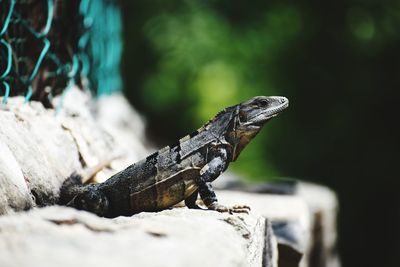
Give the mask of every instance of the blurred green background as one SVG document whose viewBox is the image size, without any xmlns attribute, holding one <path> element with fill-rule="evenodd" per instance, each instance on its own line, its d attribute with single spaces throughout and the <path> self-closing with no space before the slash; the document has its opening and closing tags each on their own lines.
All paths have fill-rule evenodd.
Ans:
<svg viewBox="0 0 400 267">
<path fill-rule="evenodd" d="M 398 266 L 400 211 L 398 163 L 398 117 L 400 78 L 400 1 L 316 1 L 261 1 L 205 0 L 199 1 L 121 0 L 124 18 L 124 45 L 123 70 L 125 91 L 132 103 L 148 120 L 148 135 L 160 146 L 168 144 L 196 129 L 224 107 L 235 104 L 255 95 L 282 95 L 290 98 L 290 109 L 269 124 L 231 167 L 251 179 L 264 180 L 279 176 L 299 178 L 328 185 L 337 192 L 340 200 L 339 232 L 340 236 L 339 250 L 344 266 Z"/>
</svg>

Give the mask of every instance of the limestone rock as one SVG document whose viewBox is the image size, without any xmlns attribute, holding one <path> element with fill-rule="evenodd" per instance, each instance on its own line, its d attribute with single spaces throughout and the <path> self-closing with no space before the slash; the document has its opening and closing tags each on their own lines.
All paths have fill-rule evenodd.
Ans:
<svg viewBox="0 0 400 267">
<path fill-rule="evenodd" d="M 63 99 L 63 104 L 57 116 L 57 119 L 60 123 L 62 128 L 73 138 L 78 150 L 80 162 L 83 167 L 93 166 L 104 160 L 114 156 L 113 151 L 119 149 L 115 145 L 115 140 L 107 131 L 98 124 L 93 113 L 95 103 L 85 92 L 73 87 L 69 91 Z M 58 97 L 53 101 L 58 104 Z"/>
<path fill-rule="evenodd" d="M 91 214 L 64 207 L 55 206 L 12 215 L 0 216 L 0 266 L 6 267 L 21 266 L 43 267 L 48 266 L 94 266 L 98 267 L 121 266 L 200 266 L 261 266 L 264 248 L 262 240 L 265 234 L 265 219 L 252 215 L 230 215 L 211 211 L 189 210 L 185 208 L 178 208 L 157 213 L 143 213 L 130 217 L 120 217 L 113 219 L 100 218 Z M 267 233 L 271 233 L 270 227 Z"/>
<path fill-rule="evenodd" d="M 278 263 L 278 246 L 272 227 L 271 221 L 267 218 L 265 222 L 264 243 L 264 249 L 262 267 L 275 267 L 279 266 Z"/>
<path fill-rule="evenodd" d="M 231 205 L 240 204 L 249 205 L 253 211 L 273 221 L 298 221 L 303 229 L 309 229 L 310 225 L 310 220 L 308 212 L 309 210 L 307 203 L 301 198 L 297 196 L 278 195 L 262 194 L 256 194 L 236 191 L 220 190 L 216 193 L 221 204 L 227 204 Z M 307 235 L 306 231 L 304 234 Z"/>
<path fill-rule="evenodd" d="M 310 239 L 310 245 L 307 252 L 309 264 L 310 267 L 326 266 L 327 267 L 340 267 L 340 262 L 336 247 L 337 241 L 337 228 L 336 223 L 339 206 L 336 194 L 330 189 L 324 186 L 305 182 L 299 183 L 296 195 L 304 199 L 308 206 L 311 219 L 311 223 L 310 227 L 311 231 Z"/>
<path fill-rule="evenodd" d="M 6 214 L 15 211 L 28 209 L 36 205 L 41 206 L 51 205 L 57 202 L 61 185 L 66 178 L 73 172 L 85 173 L 84 169 L 90 169 L 102 162 L 119 157 L 113 161 L 111 166 L 99 174 L 104 179 L 145 156 L 147 150 L 142 143 L 144 135 L 144 128 L 142 120 L 121 96 L 114 96 L 110 101 L 104 100 L 97 103 L 99 112 L 97 118 L 94 111 L 96 102 L 86 93 L 74 87 L 63 97 L 55 97 L 54 104 L 57 109 L 45 109 L 41 103 L 33 101 L 24 104 L 23 97 L 11 97 L 6 106 L 0 110 L 0 173 L 0 193 L 0 214 Z M 121 120 L 116 118 L 121 114 L 112 113 L 118 108 L 123 112 Z M 127 116 L 135 118 L 134 122 L 135 126 L 129 124 Z M 132 134 L 128 143 L 128 136 L 136 126 L 138 130 L 136 134 Z M 105 115 L 109 113 L 115 114 L 113 119 Z"/>
<path fill-rule="evenodd" d="M 221 190 L 216 193 L 221 204 L 227 204 L 231 205 L 240 204 L 249 205 L 254 212 L 263 216 L 271 221 L 275 236 L 277 240 L 278 248 L 278 264 L 291 263 L 283 266 L 307 266 L 309 260 L 305 256 L 310 243 L 310 229 L 311 221 L 308 204 L 300 196 L 286 195 L 258 194 L 235 191 Z M 280 231 L 276 231 L 278 223 L 288 227 L 281 227 Z"/>
<path fill-rule="evenodd" d="M 305 242 L 309 238 L 303 234 L 304 229 L 302 229 L 298 221 L 274 221 L 272 225 L 273 232 L 277 239 L 279 255 L 278 266 L 294 267 L 301 266 L 308 266 L 307 263 Z"/>
<path fill-rule="evenodd" d="M 30 195 L 30 193 L 24 178 L 23 174 L 17 161 L 7 145 L 0 140 L 0 162 L 2 162 L 2 167 L 0 167 L 0 214 L 6 214 L 15 211 L 25 210 L 31 208 L 35 204 L 33 200 Z"/>
<path fill-rule="evenodd" d="M 69 172 L 77 168 L 78 164 L 76 147 L 72 139 L 65 135 L 59 124 L 52 117 L 39 103 L 33 103 L 20 106 L 10 106 L 11 111 L 0 111 L 0 141 L 4 144 L 2 153 L 8 150 L 17 163 L 14 170 L 16 173 L 22 172 L 25 181 L 28 189 L 38 205 L 46 205 L 54 203 L 61 184 Z M 6 181 L 10 178 L 5 175 L 0 177 L 0 180 Z M 7 168 L 5 165 L 6 162 L 0 164 L 0 169 Z M 23 209 L 23 206 L 15 207 L 16 210 Z M 21 191 L 13 196 L 26 193 Z M 0 203 L 0 206 L 4 207 L 4 203 Z M 21 201 L 15 199 L 8 201 Z M 21 190 L 22 186 L 15 190 Z M 10 99 L 10 103 L 14 102 Z"/>
</svg>

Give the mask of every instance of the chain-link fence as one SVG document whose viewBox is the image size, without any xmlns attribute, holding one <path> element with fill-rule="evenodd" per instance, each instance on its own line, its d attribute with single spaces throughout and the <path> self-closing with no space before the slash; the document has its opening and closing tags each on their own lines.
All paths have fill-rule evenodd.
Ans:
<svg viewBox="0 0 400 267">
<path fill-rule="evenodd" d="M 0 97 L 3 104 L 7 103 L 9 97 L 15 95 L 24 95 L 26 102 L 32 99 L 41 101 L 46 107 L 51 107 L 51 98 L 56 95 L 64 95 L 72 85 L 76 85 L 85 90 L 90 90 L 96 95 L 108 94 L 120 90 L 122 86 L 119 68 L 122 50 L 121 33 L 122 28 L 120 11 L 116 1 L 108 0 L 0 0 Z"/>
</svg>

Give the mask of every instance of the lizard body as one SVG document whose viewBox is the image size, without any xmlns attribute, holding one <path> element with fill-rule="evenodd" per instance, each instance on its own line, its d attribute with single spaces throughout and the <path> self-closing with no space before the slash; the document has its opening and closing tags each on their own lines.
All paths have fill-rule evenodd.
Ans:
<svg viewBox="0 0 400 267">
<path fill-rule="evenodd" d="M 229 107 L 220 112 L 210 121 L 192 134 L 181 139 L 174 145 L 168 146 L 154 153 L 143 160 L 133 164 L 111 177 L 103 183 L 84 185 L 79 182 L 79 176 L 73 175 L 64 183 L 61 192 L 64 197 L 63 203 L 76 208 L 91 211 L 100 216 L 113 217 L 124 215 L 131 215 L 143 211 L 156 211 L 168 208 L 184 200 L 186 205 L 190 208 L 200 208 L 195 204 L 198 193 L 208 209 L 224 212 L 247 212 L 248 206 L 242 206 L 226 207 L 219 204 L 211 184 L 222 172 L 226 170 L 230 162 L 235 161 L 243 149 L 256 135 L 265 123 L 288 107 L 288 100 L 283 97 L 272 97 L 258 96 L 237 105 Z"/>
</svg>

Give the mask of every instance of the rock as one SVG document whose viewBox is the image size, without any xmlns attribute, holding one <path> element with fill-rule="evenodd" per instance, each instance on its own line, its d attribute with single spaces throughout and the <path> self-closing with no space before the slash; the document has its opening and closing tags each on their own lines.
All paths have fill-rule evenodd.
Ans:
<svg viewBox="0 0 400 267">
<path fill-rule="evenodd" d="M 94 180 L 98 182 L 102 182 L 109 177 L 119 171 L 125 168 L 131 164 L 144 158 L 150 153 L 145 138 L 145 126 L 143 118 L 131 107 L 126 99 L 122 95 L 117 93 L 109 96 L 101 97 L 95 101 L 89 97 L 86 93 L 74 87 L 65 95 L 58 119 L 62 125 L 73 137 L 77 145 L 82 166 L 88 168 L 96 165 L 106 160 L 113 159 L 111 167 L 98 173 Z M 55 105 L 58 105 L 60 98 L 55 98 Z"/>
<path fill-rule="evenodd" d="M 0 111 L 0 140 L 6 145 L 18 164 L 13 166 L 19 168 L 14 172 L 22 172 L 26 184 L 31 196 L 35 198 L 36 204 L 41 205 L 53 204 L 56 200 L 59 189 L 67 174 L 79 166 L 76 147 L 72 139 L 67 136 L 62 130 L 59 124 L 39 103 L 19 106 L 11 106 L 11 111 Z M 0 180 L 6 181 L 10 178 L 1 175 Z M 7 168 L 3 162 L 0 165 L 0 169 Z M 20 206 L 14 208 L 17 210 L 24 209 L 24 207 Z M 11 201 L 21 202 L 15 199 Z M 16 190 L 21 190 L 21 186 Z"/>
<path fill-rule="evenodd" d="M 265 222 L 264 243 L 264 249 L 262 266 L 265 267 L 275 267 L 279 266 L 278 263 L 278 247 L 276 238 L 272 229 L 272 225 L 270 220 L 266 219 Z"/>
<path fill-rule="evenodd" d="M 249 205 L 253 212 L 257 213 L 270 220 L 274 234 L 277 240 L 278 260 L 278 267 L 282 264 L 289 263 L 291 264 L 282 266 L 308 266 L 307 257 L 304 257 L 310 242 L 310 217 L 309 208 L 306 202 L 300 197 L 293 195 L 282 195 L 258 194 L 235 191 L 220 190 L 216 193 L 220 203 L 231 205 L 240 204 Z M 278 228 L 278 224 L 286 226 Z"/>
<path fill-rule="evenodd" d="M 138 114 L 138 112 L 131 106 L 126 98 L 122 94 L 116 93 L 106 97 L 100 97 L 96 103 L 96 119 L 102 127 L 108 131 L 116 139 L 116 143 L 124 147 L 128 147 L 133 150 L 129 153 L 134 153 L 132 156 L 139 160 L 146 156 L 148 152 L 148 148 L 143 145 L 149 142 L 146 138 L 145 133 L 145 129 L 144 118 Z"/>
<path fill-rule="evenodd" d="M 216 194 L 220 203 L 223 204 L 233 205 L 240 204 L 249 205 L 253 211 L 273 221 L 298 221 L 301 227 L 305 229 L 304 235 L 308 234 L 306 229 L 309 229 L 310 225 L 310 220 L 308 212 L 309 210 L 307 203 L 301 198 L 297 196 L 276 195 L 264 194 L 256 194 L 236 191 L 218 190 Z"/>
<path fill-rule="evenodd" d="M 20 167 L 17 161 L 7 145 L 0 140 L 0 162 L 3 164 L 0 168 L 0 214 L 7 214 L 16 211 L 26 210 L 34 206 L 35 204 L 31 196 Z"/>
<path fill-rule="evenodd" d="M 304 244 L 305 240 L 305 236 L 303 234 L 303 230 L 300 225 L 297 221 L 274 221 L 272 225 L 273 232 L 277 239 L 278 246 L 279 256 L 278 266 L 294 267 L 299 266 L 306 266 L 304 259 L 302 264 L 301 262 L 304 256 L 306 248 Z"/>
<path fill-rule="evenodd" d="M 63 107 L 58 111 L 51 109 L 45 109 L 41 103 L 34 101 L 24 104 L 23 97 L 11 97 L 6 107 L 0 110 L 0 169 L 0 183 L 3 193 L 0 197 L 0 214 L 5 214 L 14 211 L 25 210 L 36 205 L 41 206 L 52 205 L 58 201 L 61 184 L 72 172 L 85 173 L 84 169 L 90 169 L 102 162 L 119 157 L 112 161 L 111 168 L 107 168 L 98 174 L 103 180 L 148 154 L 145 147 L 142 143 L 144 136 L 144 128 L 142 120 L 121 96 L 116 96 L 109 100 L 102 100 L 98 102 L 99 115 L 97 119 L 93 110 L 96 110 L 95 103 L 88 95 L 73 86 L 63 99 Z M 113 113 L 117 108 L 125 113 L 120 120 L 115 117 L 106 116 L 107 113 Z M 126 116 L 134 118 L 133 122 L 139 131 L 132 135 L 129 142 L 127 136 L 135 128 Z M 55 97 L 54 106 L 59 107 L 61 97 Z"/>
<path fill-rule="evenodd" d="M 330 189 L 324 186 L 305 182 L 299 183 L 296 195 L 304 199 L 308 206 L 311 219 L 311 223 L 310 227 L 311 231 L 310 240 L 310 245 L 307 250 L 307 254 L 309 265 L 311 267 L 317 267 L 321 266 L 332 267 L 340 267 L 340 262 L 336 247 L 337 241 L 337 226 L 336 228 L 337 215 L 339 207 L 338 200 L 335 193 Z"/>
<path fill-rule="evenodd" d="M 157 213 L 143 213 L 130 217 L 120 217 L 113 219 L 100 218 L 87 212 L 77 211 L 70 208 L 54 206 L 6 216 L 0 217 L 0 266 L 8 267 L 19 266 L 94 266 L 98 267 L 107 266 L 210 266 L 262 266 L 264 246 L 262 241 L 265 234 L 265 219 L 253 215 L 230 215 L 211 211 L 189 210 L 185 208 L 178 208 Z M 267 226 L 267 238 L 271 231 Z"/>
<path fill-rule="evenodd" d="M 335 193 L 327 187 L 303 182 L 298 182 L 292 195 L 260 194 L 247 193 L 238 191 L 228 191 L 224 190 L 217 192 L 217 196 L 222 204 L 245 204 L 251 206 L 252 210 L 260 214 L 271 221 L 274 234 L 277 238 L 279 259 L 279 266 L 305 266 L 316 267 L 321 266 L 336 267 L 340 266 L 340 261 L 337 253 L 336 242 L 337 237 L 336 224 L 336 218 L 338 210 L 338 202 Z M 270 189 L 270 186 L 256 187 L 242 184 L 242 187 L 246 190 L 257 188 Z M 241 189 L 233 176 L 231 184 L 236 184 L 236 190 Z"/>
<path fill-rule="evenodd" d="M 73 138 L 78 149 L 80 162 L 83 168 L 93 166 L 104 160 L 114 157 L 114 151 L 118 151 L 119 147 L 115 145 L 115 141 L 111 134 L 101 127 L 95 118 L 93 111 L 95 108 L 95 102 L 84 92 L 73 86 L 64 97 L 62 107 L 57 115 L 57 119 L 60 123 L 63 129 Z M 58 105 L 58 98 L 55 98 L 55 105 Z"/>
</svg>

